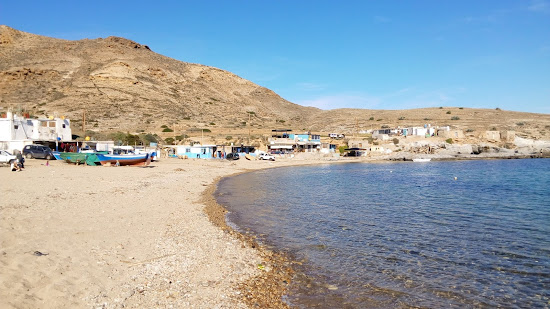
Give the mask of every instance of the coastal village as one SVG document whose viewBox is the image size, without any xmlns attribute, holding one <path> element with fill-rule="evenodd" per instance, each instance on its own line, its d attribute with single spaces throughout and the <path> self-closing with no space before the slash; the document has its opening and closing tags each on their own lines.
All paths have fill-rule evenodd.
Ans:
<svg viewBox="0 0 550 309">
<path fill-rule="evenodd" d="M 494 130 L 471 134 L 449 126 L 433 126 L 427 123 L 421 126 L 371 129 L 354 132 L 317 134 L 310 132 L 297 133 L 290 129 L 273 129 L 271 134 L 245 144 L 224 143 L 216 144 L 203 143 L 204 133 L 200 136 L 176 143 L 173 138 L 153 142 L 130 145 L 117 141 L 100 141 L 73 135 L 70 119 L 63 117 L 29 118 L 28 114 L 19 114 L 9 111 L 0 117 L 0 150 L 14 153 L 21 152 L 28 158 L 57 159 L 78 164 L 101 165 L 99 161 L 87 160 L 83 156 L 79 157 L 75 153 L 91 154 L 101 152 L 112 155 L 117 155 L 119 160 L 111 160 L 103 163 L 120 163 L 130 155 L 149 154 L 149 161 L 161 158 L 198 159 L 224 159 L 237 160 L 241 158 L 249 160 L 262 159 L 264 154 L 269 154 L 272 161 L 278 158 L 292 158 L 296 156 L 313 159 L 336 160 L 340 158 L 416 161 L 487 158 L 533 158 L 550 156 L 550 141 L 528 139 L 517 136 L 514 131 L 502 131 Z M 30 150 L 32 145 L 46 146 L 51 150 L 52 154 L 33 154 Z M 60 153 L 72 153 L 70 157 L 60 155 Z M 143 163 L 131 161 L 128 165 Z M 175 142 L 170 145 L 167 141 Z M 3 163 L 10 163 L 5 159 Z"/>
<path fill-rule="evenodd" d="M 0 308 L 290 308 L 284 299 L 297 267 L 305 263 L 268 247 L 248 231 L 238 231 L 226 221 L 227 210 L 216 201 L 217 183 L 223 178 L 253 171 L 264 171 L 269 178 L 271 168 L 321 165 L 344 162 L 380 162 L 427 167 L 441 160 L 510 159 L 550 158 L 550 115 L 502 110 L 495 106 L 482 109 L 440 106 L 402 110 L 347 109 L 323 110 L 289 102 L 272 91 L 227 71 L 206 65 L 184 62 L 155 53 L 148 46 L 120 37 L 112 37 L 69 41 L 37 35 L 0 25 L 0 172 L 2 180 L 0 206 Z M 324 290 L 338 292 L 338 286 L 325 285 Z"/>
</svg>

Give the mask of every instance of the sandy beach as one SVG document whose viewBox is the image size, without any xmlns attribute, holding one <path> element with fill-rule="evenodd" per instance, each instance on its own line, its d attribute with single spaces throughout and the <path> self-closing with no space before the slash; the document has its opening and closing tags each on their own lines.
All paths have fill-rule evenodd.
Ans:
<svg viewBox="0 0 550 309">
<path fill-rule="evenodd" d="M 11 308 L 245 308 L 251 305 L 268 303 L 275 307 L 285 307 L 278 299 L 286 282 L 273 285 L 273 279 L 287 271 L 274 265 L 277 258 L 223 225 L 223 210 L 216 206 L 209 194 L 214 190 L 216 181 L 222 177 L 258 169 L 282 166 L 321 163 L 317 160 L 282 159 L 274 162 L 237 160 L 185 160 L 170 158 L 153 163 L 148 167 L 95 167 L 70 165 L 60 161 L 27 160 L 25 171 L 13 172 L 7 167 L 0 168 L 2 182 L 0 208 L 0 308 Z M 260 289 L 272 289 L 260 294 Z"/>
</svg>

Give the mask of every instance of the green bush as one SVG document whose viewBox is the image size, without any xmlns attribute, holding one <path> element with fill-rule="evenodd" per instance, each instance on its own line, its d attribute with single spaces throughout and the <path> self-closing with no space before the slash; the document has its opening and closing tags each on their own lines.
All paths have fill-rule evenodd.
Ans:
<svg viewBox="0 0 550 309">
<path fill-rule="evenodd" d="M 451 111 L 447 111 L 446 114 L 451 114 Z"/>
<path fill-rule="evenodd" d="M 370 121 L 374 120 L 374 117 L 370 117 L 369 120 L 372 120 Z"/>
<path fill-rule="evenodd" d="M 399 117 L 398 120 L 405 120 L 405 117 Z"/>
<path fill-rule="evenodd" d="M 399 139 L 398 138 L 394 138 L 393 141 L 393 142 L 395 145 L 399 144 Z"/>
<path fill-rule="evenodd" d="M 169 137 L 164 140 L 166 144 L 173 144 L 174 142 L 174 138 L 170 137 Z"/>
<path fill-rule="evenodd" d="M 457 116 L 454 116 L 450 119 L 453 120 L 459 120 L 461 119 Z"/>
<path fill-rule="evenodd" d="M 232 140 L 233 139 L 232 136 L 226 136 L 225 139 L 228 140 Z"/>
<path fill-rule="evenodd" d="M 453 144 L 453 142 L 452 138 L 448 138 L 447 140 L 446 138 L 446 143 L 451 144 Z"/>
<path fill-rule="evenodd" d="M 164 132 L 173 132 L 173 130 L 169 128 L 165 128 L 161 131 Z"/>
</svg>

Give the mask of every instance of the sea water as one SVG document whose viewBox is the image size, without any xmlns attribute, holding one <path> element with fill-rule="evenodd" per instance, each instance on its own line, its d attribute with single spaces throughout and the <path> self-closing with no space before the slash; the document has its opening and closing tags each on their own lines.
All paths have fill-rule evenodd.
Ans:
<svg viewBox="0 0 550 309">
<path fill-rule="evenodd" d="M 216 193 L 218 201 L 229 210 L 228 220 L 243 232 L 250 230 L 266 244 L 292 255 L 296 260 L 303 261 L 290 287 L 286 302 L 301 308 L 401 308 L 415 307 L 434 308 L 450 307 L 461 308 L 548 308 L 550 304 L 550 159 L 529 159 L 525 160 L 507 160 L 382 163 L 354 163 L 269 169 L 240 175 L 222 180 Z"/>
</svg>

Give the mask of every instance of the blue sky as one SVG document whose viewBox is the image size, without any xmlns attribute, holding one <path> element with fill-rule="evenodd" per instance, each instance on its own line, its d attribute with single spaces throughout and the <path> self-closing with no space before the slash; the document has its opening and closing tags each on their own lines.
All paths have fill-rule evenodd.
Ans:
<svg viewBox="0 0 550 309">
<path fill-rule="evenodd" d="M 112 36 L 121 36 L 149 46 L 155 52 L 183 61 L 207 65 L 226 70 L 274 91 L 290 102 L 327 109 L 340 108 L 395 109 L 446 106 L 500 109 L 542 113 L 550 113 L 550 0 L 507 1 L 322 1 L 276 0 L 234 1 L 4 1 L 0 2 L 0 23 L 26 32 L 72 40 Z"/>
</svg>

